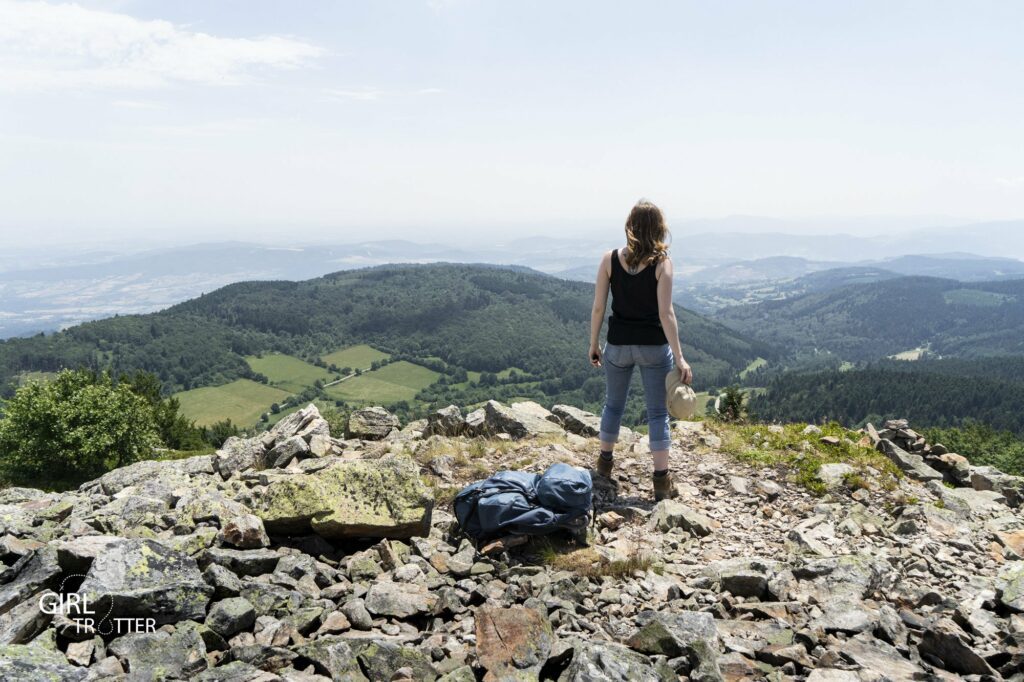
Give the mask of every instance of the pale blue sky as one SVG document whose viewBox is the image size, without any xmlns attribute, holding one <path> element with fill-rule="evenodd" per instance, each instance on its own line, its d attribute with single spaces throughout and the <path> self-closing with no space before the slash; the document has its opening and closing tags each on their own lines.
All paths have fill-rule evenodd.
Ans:
<svg viewBox="0 0 1024 682">
<path fill-rule="evenodd" d="M 440 0 L 370 2 L 227 0 L 113 0 L 65 4 L 0 0 L 0 230 L 8 243 L 164 238 L 178 240 L 237 239 L 490 238 L 494 235 L 617 231 L 631 203 L 643 195 L 661 204 L 673 223 L 740 214 L 803 220 L 808 229 L 877 232 L 892 226 L 1023 217 L 1024 208 L 1024 2 L 565 2 Z"/>
</svg>

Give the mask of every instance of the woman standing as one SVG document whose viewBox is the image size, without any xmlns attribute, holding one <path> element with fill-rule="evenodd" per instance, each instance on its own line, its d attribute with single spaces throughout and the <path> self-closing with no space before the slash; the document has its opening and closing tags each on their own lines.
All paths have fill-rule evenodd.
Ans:
<svg viewBox="0 0 1024 682">
<path fill-rule="evenodd" d="M 625 225 L 626 247 L 607 252 L 603 257 L 597 273 L 591 327 L 589 356 L 592 365 L 606 369 L 606 401 L 602 413 L 600 433 L 601 450 L 596 469 L 598 475 L 608 478 L 612 475 L 614 446 L 617 441 L 634 366 L 639 366 L 645 397 L 650 446 L 654 465 L 653 484 L 655 501 L 676 496 L 669 473 L 670 434 L 665 381 L 669 371 L 679 371 L 682 383 L 691 384 L 693 372 L 681 353 L 677 322 L 672 303 L 672 263 L 668 256 L 667 230 L 661 210 L 647 200 L 641 200 L 632 209 Z M 599 339 L 610 288 L 612 295 L 612 308 L 604 352 L 599 347 Z"/>
</svg>

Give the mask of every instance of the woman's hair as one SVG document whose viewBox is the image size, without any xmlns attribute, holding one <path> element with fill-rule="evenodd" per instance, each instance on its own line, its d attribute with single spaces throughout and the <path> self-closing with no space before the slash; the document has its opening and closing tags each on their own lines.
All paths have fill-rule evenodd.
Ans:
<svg viewBox="0 0 1024 682">
<path fill-rule="evenodd" d="M 628 251 L 626 265 L 634 269 L 647 264 L 656 264 L 668 255 L 668 243 L 669 233 L 662 213 L 658 207 L 646 199 L 641 199 L 632 209 L 626 222 L 625 229 Z"/>
</svg>

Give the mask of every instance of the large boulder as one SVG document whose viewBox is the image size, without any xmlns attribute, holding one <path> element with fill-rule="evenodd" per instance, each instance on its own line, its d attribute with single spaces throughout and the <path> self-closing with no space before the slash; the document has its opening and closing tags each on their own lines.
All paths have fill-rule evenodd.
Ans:
<svg viewBox="0 0 1024 682">
<path fill-rule="evenodd" d="M 188 556 L 170 549 L 155 540 L 125 540 L 112 546 L 95 558 L 79 590 L 85 596 L 96 614 L 109 613 L 109 618 L 154 618 L 156 623 L 172 623 L 184 620 L 203 620 L 213 588 L 204 581 L 195 560 Z"/>
<path fill-rule="evenodd" d="M 970 482 L 973 489 L 980 491 L 993 491 L 1001 494 L 1006 499 L 1006 504 L 1012 507 L 1019 507 L 1024 500 L 1024 477 L 1010 475 L 990 466 L 980 466 L 971 468 Z"/>
<path fill-rule="evenodd" d="M 635 618 L 639 629 L 624 642 L 632 649 L 651 655 L 662 655 L 672 658 L 687 655 L 693 662 L 693 668 L 688 672 L 691 680 L 718 681 L 723 679 L 717 664 L 719 638 L 713 617 L 710 613 L 689 611 L 676 613 L 644 611 Z"/>
<path fill-rule="evenodd" d="M 334 539 L 368 537 L 405 539 L 428 534 L 433 503 L 432 491 L 421 482 L 417 466 L 408 458 L 389 455 L 375 461 L 365 460 L 342 462 L 313 473 L 294 475 L 272 481 L 263 495 L 263 505 L 257 512 L 271 534 L 300 534 L 312 530 L 323 537 Z"/>
<path fill-rule="evenodd" d="M 62 682 L 75 682 L 86 679 L 88 670 L 71 665 L 59 651 L 31 645 L 8 645 L 0 647 L 0 682 L 25 682 L 31 680 L 58 680 Z"/>
<path fill-rule="evenodd" d="M 565 432 L 557 425 L 530 409 L 523 407 L 518 409 L 506 406 L 494 400 L 490 400 L 483 406 L 485 417 L 483 428 L 487 434 L 506 433 L 517 439 L 546 435 L 561 435 Z"/>
<path fill-rule="evenodd" d="M 372 614 L 380 616 L 389 616 L 399 618 L 407 618 L 415 615 L 430 613 L 437 601 L 437 596 L 428 590 L 424 585 L 411 583 L 378 582 L 371 585 L 366 595 L 365 602 L 365 608 Z"/>
<path fill-rule="evenodd" d="M 434 411 L 428 418 L 424 432 L 425 436 L 435 435 L 453 437 L 461 435 L 466 429 L 466 420 L 458 406 L 452 405 Z"/>
<path fill-rule="evenodd" d="M 600 430 L 600 417 L 594 414 L 569 405 L 554 405 L 551 412 L 557 417 L 566 431 L 585 437 L 598 437 Z"/>
<path fill-rule="evenodd" d="M 7 569 L 0 572 L 0 613 L 4 613 L 47 589 L 57 589 L 61 573 L 56 551 L 48 546 L 23 556 Z"/>
<path fill-rule="evenodd" d="M 389 412 L 384 407 L 374 406 L 353 411 L 350 415 L 347 428 L 347 437 L 365 440 L 381 440 L 400 427 L 400 423 L 397 417 Z"/>
<path fill-rule="evenodd" d="M 876 444 L 876 449 L 884 454 L 895 464 L 910 477 L 921 481 L 942 480 L 943 475 L 926 464 L 922 456 L 909 453 L 901 448 L 889 439 L 883 438 Z"/>
<path fill-rule="evenodd" d="M 683 503 L 675 500 L 662 500 L 655 505 L 648 523 L 651 528 L 663 532 L 667 532 L 674 528 L 679 527 L 699 537 L 707 536 L 712 532 L 713 522 L 706 516 Z"/>
<path fill-rule="evenodd" d="M 222 478 L 227 479 L 234 475 L 254 468 L 260 465 L 264 459 L 265 447 L 259 438 L 247 439 L 232 436 L 226 440 L 219 450 L 214 454 L 213 465 Z"/>
<path fill-rule="evenodd" d="M 650 658 L 619 644 L 599 641 L 575 641 L 573 645 L 573 653 L 571 661 L 559 677 L 557 682 L 618 682 L 624 680 L 632 682 L 661 682 L 678 679 L 677 675 L 662 664 L 661 669 L 656 668 Z"/>
<path fill-rule="evenodd" d="M 475 609 L 476 641 L 478 658 L 482 667 L 487 671 L 484 681 L 536 678 L 550 654 L 554 638 L 549 620 L 537 610 L 518 605 L 508 607 L 484 605 Z"/>
</svg>

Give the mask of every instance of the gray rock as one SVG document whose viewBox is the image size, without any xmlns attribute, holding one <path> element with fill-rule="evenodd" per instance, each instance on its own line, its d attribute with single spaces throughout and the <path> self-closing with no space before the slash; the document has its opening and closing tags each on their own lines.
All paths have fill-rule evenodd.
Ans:
<svg viewBox="0 0 1024 682">
<path fill-rule="evenodd" d="M 523 408 L 517 409 L 503 405 L 497 401 L 491 400 L 484 405 L 485 417 L 484 429 L 490 434 L 508 433 L 512 438 L 519 439 L 543 435 L 561 435 L 565 432 L 557 425 L 533 412 Z"/>
<path fill-rule="evenodd" d="M 370 614 L 366 608 L 364 600 L 356 598 L 349 601 L 342 605 L 340 610 L 350 622 L 353 628 L 359 630 L 369 630 L 373 627 L 372 618 Z"/>
<path fill-rule="evenodd" d="M 820 466 L 816 474 L 817 478 L 823 482 L 829 488 L 837 487 L 844 484 L 846 475 L 854 473 L 855 469 L 848 464 L 842 463 L 828 463 Z"/>
<path fill-rule="evenodd" d="M 224 638 L 228 639 L 239 632 L 251 629 L 255 623 L 256 618 L 255 609 L 249 601 L 241 597 L 233 597 L 213 603 L 205 621 L 207 626 Z"/>
<path fill-rule="evenodd" d="M 412 678 L 418 682 L 433 682 L 439 676 L 427 655 L 417 649 L 387 640 L 378 639 L 366 641 L 360 640 L 352 642 L 352 648 L 356 653 L 357 659 L 371 680 L 391 680 L 401 668 L 411 668 Z"/>
<path fill-rule="evenodd" d="M 97 613 L 104 613 L 108 608 L 112 618 L 128 617 L 153 618 L 159 623 L 172 623 L 184 620 L 202 620 L 213 588 L 204 581 L 195 560 L 151 540 L 125 540 L 97 557 L 88 572 L 79 592 L 87 597 Z"/>
<path fill-rule="evenodd" d="M 84 573 L 89 569 L 96 557 L 108 551 L 114 546 L 124 541 L 124 539 L 116 536 L 104 535 L 90 535 L 59 542 L 52 544 L 56 550 L 58 563 L 65 572 L 72 573 Z"/>
<path fill-rule="evenodd" d="M 263 461 L 264 468 L 278 468 L 286 466 L 293 458 L 306 456 L 309 452 L 309 446 L 305 439 L 300 436 L 296 435 L 288 438 L 278 443 L 270 450 L 265 455 Z"/>
<path fill-rule="evenodd" d="M 589 642 L 575 641 L 573 645 L 574 650 L 571 662 L 559 677 L 557 682 L 618 682 L 626 680 L 633 682 L 664 682 L 677 679 L 673 671 L 656 668 L 648 657 L 616 643 L 593 641 Z"/>
<path fill-rule="evenodd" d="M 47 589 L 54 589 L 58 588 L 61 572 L 55 549 L 48 547 L 44 547 L 23 556 L 9 569 L 0 574 L 0 587 L 0 613 L 6 612 L 23 602 L 30 599 Z"/>
<path fill-rule="evenodd" d="M 943 478 L 942 474 L 924 463 L 924 459 L 919 455 L 909 453 L 899 447 L 889 439 L 883 438 L 876 444 L 876 449 L 884 454 L 895 464 L 912 478 L 923 481 L 936 480 L 941 481 Z"/>
<path fill-rule="evenodd" d="M 1008 505 L 1012 507 L 1019 507 L 1024 500 L 1024 477 L 1006 474 L 991 466 L 971 467 L 971 485 L 976 490 L 989 490 L 997 492 L 1004 496 Z"/>
<path fill-rule="evenodd" d="M 21 602 L 6 612 L 0 615 L 0 645 L 19 644 L 28 643 L 48 626 L 53 618 L 51 614 L 44 612 L 42 605 L 44 599 L 53 604 L 57 596 L 54 592 L 44 591 L 37 596 Z"/>
<path fill-rule="evenodd" d="M 132 672 L 143 672 L 151 679 L 187 679 L 207 668 L 205 643 L 199 633 L 199 627 L 194 624 L 181 624 L 171 633 L 161 630 L 123 635 L 109 643 L 108 651 L 119 659 Z"/>
<path fill-rule="evenodd" d="M 594 414 L 569 405 L 554 405 L 551 412 L 556 416 L 566 431 L 585 437 L 598 437 L 600 429 L 600 418 Z"/>
<path fill-rule="evenodd" d="M 649 521 L 649 526 L 664 533 L 674 528 L 681 528 L 699 537 L 708 536 L 712 531 L 712 522 L 708 517 L 694 510 L 683 503 L 673 500 L 662 500 L 655 505 Z"/>
<path fill-rule="evenodd" d="M 213 455 L 213 466 L 223 479 L 228 479 L 240 473 L 253 469 L 263 462 L 265 449 L 260 439 L 243 439 L 233 436 L 226 440 L 219 450 Z"/>
<path fill-rule="evenodd" d="M 70 664 L 61 652 L 35 646 L 14 644 L 0 646 L 0 682 L 25 682 L 51 680 L 57 680 L 63 682 L 79 682 L 87 677 L 87 671 Z"/>
<path fill-rule="evenodd" d="M 401 426 L 398 418 L 379 405 L 357 410 L 351 413 L 347 428 L 347 437 L 365 440 L 381 440 L 388 436 L 393 430 L 397 430 Z"/>
<path fill-rule="evenodd" d="M 437 596 L 429 591 L 425 586 L 418 584 L 379 582 L 372 585 L 368 591 L 365 600 L 365 607 L 370 613 L 380 616 L 391 616 L 399 618 L 407 618 L 414 615 L 430 613 L 437 601 Z"/>
<path fill-rule="evenodd" d="M 276 552 L 269 549 L 239 550 L 215 547 L 207 550 L 203 555 L 202 559 L 203 565 L 216 564 L 228 569 L 239 576 L 257 576 L 274 572 L 281 556 Z"/>
<path fill-rule="evenodd" d="M 719 640 L 714 620 L 710 613 L 698 612 L 662 613 L 651 611 L 642 611 L 635 620 L 639 628 L 624 644 L 642 653 L 667 656 L 671 658 L 688 655 L 695 662 L 688 674 L 692 680 L 723 680 L 717 664 Z"/>
<path fill-rule="evenodd" d="M 295 647 L 295 651 L 299 656 L 298 661 L 301 665 L 307 661 L 313 664 L 318 673 L 329 676 L 334 682 L 366 682 L 367 679 L 363 673 L 355 652 L 349 642 L 337 637 L 321 637 L 315 641 Z"/>
<path fill-rule="evenodd" d="M 218 564 L 212 563 L 203 570 L 203 579 L 214 588 L 213 597 L 219 599 L 238 596 L 242 588 L 242 583 L 239 577 L 233 572 L 227 568 Z"/>
<path fill-rule="evenodd" d="M 932 624 L 923 634 L 917 648 L 923 657 L 931 657 L 942 662 L 943 667 L 954 672 L 969 675 L 982 675 L 995 676 L 995 673 L 982 656 L 977 653 L 964 641 L 968 636 L 949 618 L 943 618 Z"/>
<path fill-rule="evenodd" d="M 1024 561 L 1016 561 L 1011 564 L 999 575 L 998 586 L 998 593 L 999 601 L 1007 608 L 1017 612 L 1024 612 Z"/>
<path fill-rule="evenodd" d="M 461 410 L 455 405 L 448 405 L 447 407 L 441 408 L 432 413 L 428 418 L 427 424 L 424 435 L 437 435 L 447 437 L 453 437 L 461 435 L 466 430 L 466 421 L 462 414 Z"/>
</svg>

